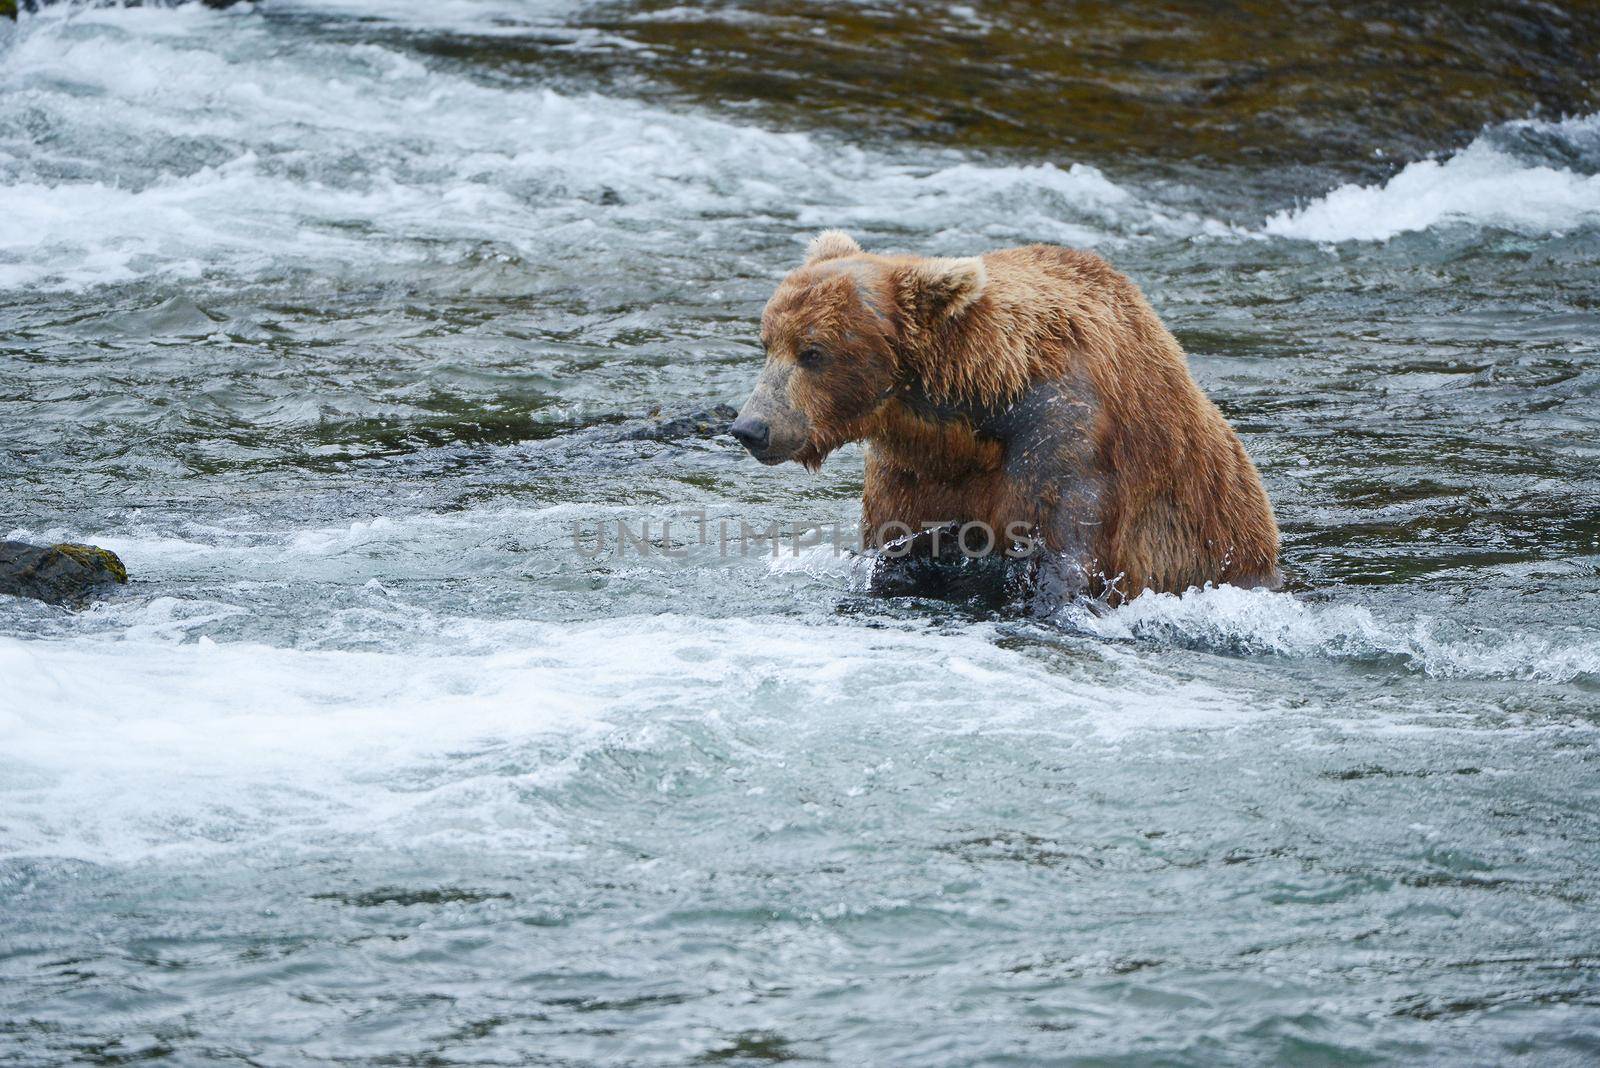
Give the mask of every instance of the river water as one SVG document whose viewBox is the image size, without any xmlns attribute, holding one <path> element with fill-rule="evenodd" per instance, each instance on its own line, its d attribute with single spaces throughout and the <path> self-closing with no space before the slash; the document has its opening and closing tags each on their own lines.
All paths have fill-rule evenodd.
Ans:
<svg viewBox="0 0 1600 1068">
<path fill-rule="evenodd" d="M 1314 9 L 915 4 L 600 5 L 474 0 L 412 5 L 347 0 L 228 9 L 51 7 L 0 32 L 0 535 L 95 542 L 121 553 L 135 581 L 123 594 L 82 613 L 0 598 L 0 1059 L 9 1063 L 840 1064 L 1592 1063 L 1600 1054 L 1600 145 L 1593 13 L 1508 4 L 1497 15 L 1364 9 L 1307 26 Z M 825 543 L 739 552 L 697 526 L 850 523 L 859 513 L 862 451 L 846 448 L 819 473 L 757 467 L 727 437 L 619 438 L 619 419 L 737 403 L 755 380 L 759 307 L 812 233 L 836 225 L 874 249 L 954 254 L 1040 240 L 1098 249 L 1142 285 L 1258 462 L 1282 523 L 1289 593 L 1210 589 L 1040 620 L 864 591 L 861 564 Z M 617 522 L 655 542 L 617 545 Z"/>
</svg>

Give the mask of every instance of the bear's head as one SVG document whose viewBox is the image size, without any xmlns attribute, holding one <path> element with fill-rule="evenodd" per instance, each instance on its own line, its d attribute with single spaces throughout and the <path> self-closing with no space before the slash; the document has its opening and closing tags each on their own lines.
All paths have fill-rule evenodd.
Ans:
<svg viewBox="0 0 1600 1068">
<path fill-rule="evenodd" d="M 988 278 L 981 258 L 939 259 L 870 255 L 841 230 L 824 231 L 810 243 L 804 263 L 785 277 L 763 311 L 761 337 L 767 360 L 755 390 L 740 411 L 730 431 L 760 462 L 770 465 L 793 459 L 815 470 L 830 452 L 847 442 L 871 437 L 878 416 L 897 393 L 918 386 L 917 352 L 943 331 L 959 328 L 959 320 L 982 295 Z"/>
</svg>

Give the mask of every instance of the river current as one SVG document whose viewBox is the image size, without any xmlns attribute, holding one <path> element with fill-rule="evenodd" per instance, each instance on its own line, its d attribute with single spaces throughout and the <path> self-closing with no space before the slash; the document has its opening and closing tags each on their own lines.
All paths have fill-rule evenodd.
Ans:
<svg viewBox="0 0 1600 1068">
<path fill-rule="evenodd" d="M 1022 5 L 283 2 L 228 9 L 54 5 L 0 27 L 0 536 L 106 545 L 128 564 L 128 590 L 84 612 L 0 597 L 0 1059 L 8 1063 L 743 1064 L 1581 1064 L 1600 1058 L 1600 150 L 1591 16 L 1509 4 L 1502 22 L 1370 10 L 1326 23 L 1344 65 L 1259 12 L 1239 24 L 1252 67 L 1233 71 L 1227 27 L 1190 6 L 1136 5 L 1117 15 Z M 842 226 L 870 249 L 954 255 L 1040 240 L 1096 249 L 1142 285 L 1259 466 L 1283 528 L 1287 592 L 1209 589 L 1043 619 L 866 592 L 861 563 L 812 534 L 744 551 L 719 528 L 850 525 L 859 514 L 862 450 L 847 447 L 818 473 L 756 466 L 728 436 L 627 437 L 628 420 L 740 402 L 757 376 L 759 308 L 814 232 Z"/>
</svg>

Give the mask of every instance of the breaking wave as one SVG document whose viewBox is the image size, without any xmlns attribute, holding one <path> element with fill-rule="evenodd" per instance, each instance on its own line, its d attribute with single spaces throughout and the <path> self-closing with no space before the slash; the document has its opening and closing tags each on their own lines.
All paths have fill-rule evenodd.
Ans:
<svg viewBox="0 0 1600 1068">
<path fill-rule="evenodd" d="M 1447 159 L 1412 162 L 1382 185 L 1347 184 L 1302 207 L 1280 211 L 1269 218 L 1263 228 L 1267 235 L 1324 242 L 1385 240 L 1402 233 L 1455 224 L 1499 228 L 1531 234 L 1555 234 L 1600 223 L 1600 121 L 1600 115 L 1557 122 L 1521 121 L 1493 128 Z"/>
<path fill-rule="evenodd" d="M 1219 649 L 1242 654 L 1349 659 L 1397 658 L 1413 671 L 1440 678 L 1498 678 L 1566 682 L 1582 677 L 1600 677 L 1600 635 L 1581 635 L 1570 643 L 1507 633 L 1490 626 L 1469 627 L 1457 621 L 1424 614 L 1402 622 L 1385 618 L 1365 606 L 1310 602 L 1285 593 L 1225 586 L 1193 589 L 1181 595 L 1147 593 L 1104 615 L 1073 610 L 1064 619 L 1072 626 L 1104 638 L 1142 640 Z"/>
</svg>

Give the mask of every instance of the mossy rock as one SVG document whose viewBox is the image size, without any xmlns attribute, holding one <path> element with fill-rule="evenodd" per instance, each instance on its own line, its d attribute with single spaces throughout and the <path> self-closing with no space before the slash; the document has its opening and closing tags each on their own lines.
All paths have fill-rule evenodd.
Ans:
<svg viewBox="0 0 1600 1068">
<path fill-rule="evenodd" d="M 115 553 L 99 547 L 74 543 L 39 546 L 13 541 L 2 541 L 0 545 L 0 594 L 32 598 L 55 604 L 82 606 L 92 598 L 128 581 L 126 568 Z"/>
<path fill-rule="evenodd" d="M 16 0 L 0 0 L 0 17 L 8 18 L 14 21 L 17 19 L 18 11 Z"/>
</svg>

